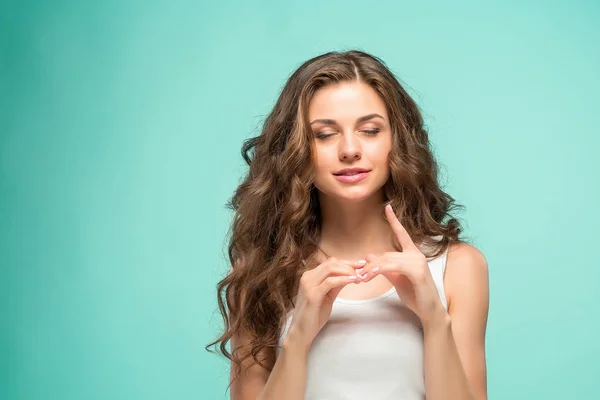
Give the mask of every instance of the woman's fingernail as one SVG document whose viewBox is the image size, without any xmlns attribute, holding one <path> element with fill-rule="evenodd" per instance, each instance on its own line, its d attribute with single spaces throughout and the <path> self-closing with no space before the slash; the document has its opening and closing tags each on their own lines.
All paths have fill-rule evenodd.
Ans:
<svg viewBox="0 0 600 400">
<path fill-rule="evenodd" d="M 372 272 L 375 273 L 381 268 L 378 267 L 374 267 L 376 268 L 373 268 Z"/>
<path fill-rule="evenodd" d="M 368 262 L 365 260 L 358 260 L 357 263 L 359 264 L 364 265 Z"/>
<path fill-rule="evenodd" d="M 362 269 L 364 268 L 359 268 L 361 269 L 357 269 L 356 271 L 359 276 L 362 272 L 364 270 Z"/>
</svg>

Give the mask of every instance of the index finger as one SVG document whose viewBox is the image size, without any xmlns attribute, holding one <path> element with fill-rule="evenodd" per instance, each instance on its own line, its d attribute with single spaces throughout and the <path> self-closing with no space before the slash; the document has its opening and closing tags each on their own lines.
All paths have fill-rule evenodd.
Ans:
<svg viewBox="0 0 600 400">
<path fill-rule="evenodd" d="M 417 249 L 417 247 L 412 240 L 410 236 L 406 230 L 402 225 L 396 216 L 390 204 L 385 206 L 385 211 L 387 219 L 403 250 L 404 251 L 409 250 L 413 250 Z"/>
</svg>

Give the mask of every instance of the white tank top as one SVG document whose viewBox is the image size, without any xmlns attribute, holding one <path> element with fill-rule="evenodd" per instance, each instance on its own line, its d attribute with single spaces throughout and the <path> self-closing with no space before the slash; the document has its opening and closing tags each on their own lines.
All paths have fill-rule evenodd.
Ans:
<svg viewBox="0 0 600 400">
<path fill-rule="evenodd" d="M 423 332 L 419 318 L 402 303 L 394 287 L 393 288 L 380 296 L 363 300 L 349 300 L 337 298 L 334 302 L 330 318 L 315 338 L 310 348 L 307 365 L 306 400 L 381 400 L 388 399 L 421 400 L 425 399 L 423 351 Z M 427 261 L 443 305 L 447 310 L 447 303 L 443 286 L 443 280 L 448 250 L 436 258 Z M 288 315 L 286 324 L 283 328 L 276 354 L 279 355 L 283 341 L 287 334 L 293 313 L 293 309 Z"/>
</svg>

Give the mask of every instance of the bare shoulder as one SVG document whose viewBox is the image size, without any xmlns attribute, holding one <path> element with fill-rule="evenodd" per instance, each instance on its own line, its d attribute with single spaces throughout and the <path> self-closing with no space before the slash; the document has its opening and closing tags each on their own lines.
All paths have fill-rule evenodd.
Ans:
<svg viewBox="0 0 600 400">
<path fill-rule="evenodd" d="M 463 262 L 467 261 L 471 264 L 479 265 L 479 268 L 487 268 L 487 262 L 484 255 L 480 250 L 473 246 L 467 243 L 463 242 L 454 242 L 450 244 L 448 255 L 448 261 L 454 262 L 458 260 Z"/>
<path fill-rule="evenodd" d="M 488 295 L 488 287 L 489 283 L 488 272 L 488 263 L 483 253 L 475 247 L 467 243 L 461 242 L 457 242 L 450 245 L 446 262 L 446 268 L 444 278 L 444 285 L 448 300 L 449 308 L 454 300 L 461 298 L 466 301 L 475 297 L 481 300 L 486 300 Z"/>
<path fill-rule="evenodd" d="M 474 394 L 481 399 L 487 399 L 487 372 L 485 352 L 485 340 L 489 307 L 488 268 L 487 262 L 482 252 L 473 246 L 465 243 L 460 242 L 452 244 L 448 252 L 444 281 L 444 285 L 448 302 L 448 312 L 451 317 L 453 337 L 466 375 Z"/>
</svg>

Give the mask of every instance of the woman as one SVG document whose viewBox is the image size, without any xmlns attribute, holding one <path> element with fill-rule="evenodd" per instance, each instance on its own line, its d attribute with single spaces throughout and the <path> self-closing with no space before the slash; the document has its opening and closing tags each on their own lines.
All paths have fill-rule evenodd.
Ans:
<svg viewBox="0 0 600 400">
<path fill-rule="evenodd" d="M 245 142 L 242 153 L 249 166 L 249 173 L 228 204 L 235 212 L 229 249 L 231 272 L 218 284 L 219 306 L 225 322 L 225 331 L 214 343 L 231 362 L 231 400 L 279 399 L 487 399 L 484 341 L 488 310 L 488 287 L 487 264 L 483 254 L 460 238 L 460 225 L 450 212 L 460 206 L 439 187 L 437 168 L 418 107 L 380 59 L 361 51 L 326 53 L 305 62 L 290 77 L 265 123 L 261 135 Z M 230 341 L 232 350 L 229 354 L 225 345 Z"/>
</svg>

